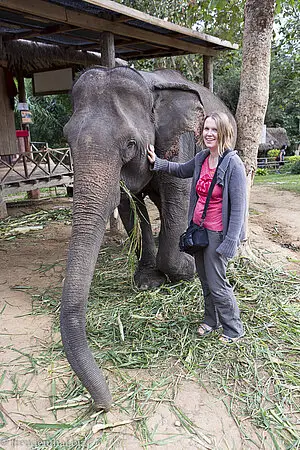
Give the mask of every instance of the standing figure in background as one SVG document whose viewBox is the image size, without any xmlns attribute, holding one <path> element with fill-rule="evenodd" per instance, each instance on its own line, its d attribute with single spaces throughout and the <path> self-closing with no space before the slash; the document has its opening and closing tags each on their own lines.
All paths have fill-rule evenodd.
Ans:
<svg viewBox="0 0 300 450">
<path fill-rule="evenodd" d="M 245 223 L 247 211 L 247 195 L 246 176 L 244 166 L 236 151 L 232 150 L 233 131 L 232 126 L 227 115 L 223 113 L 213 113 L 205 118 L 202 134 L 202 138 L 204 151 L 197 153 L 195 157 L 186 163 L 178 163 L 158 158 L 155 153 L 153 145 L 148 148 L 148 158 L 153 170 L 166 172 L 179 178 L 193 178 L 190 195 L 189 212 L 189 223 L 193 222 L 199 226 L 210 185 L 217 168 L 217 182 L 213 190 L 204 223 L 208 233 L 209 244 L 194 255 L 197 272 L 201 282 L 204 299 L 204 316 L 198 328 L 198 333 L 201 337 L 206 336 L 219 328 L 223 328 L 223 333 L 218 339 L 225 344 L 230 344 L 241 338 L 244 334 L 244 330 L 233 289 L 226 277 L 226 271 L 229 259 L 234 257 L 241 241 L 245 239 Z M 223 157 L 218 167 L 219 159 Z"/>
<path fill-rule="evenodd" d="M 287 145 L 282 145 L 281 150 L 280 148 L 279 160 L 279 164 L 280 166 L 284 165 L 284 160 L 286 153 Z"/>
<path fill-rule="evenodd" d="M 276 173 L 280 173 L 280 166 L 283 166 L 284 164 L 284 160 L 286 153 L 287 145 L 283 144 L 278 155 L 276 158 Z"/>
</svg>

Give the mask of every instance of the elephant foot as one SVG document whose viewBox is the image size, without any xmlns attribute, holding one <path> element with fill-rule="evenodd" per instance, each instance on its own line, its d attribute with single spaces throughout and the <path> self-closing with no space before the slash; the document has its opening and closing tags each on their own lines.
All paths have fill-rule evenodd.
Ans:
<svg viewBox="0 0 300 450">
<path fill-rule="evenodd" d="M 173 283 L 181 281 L 193 281 L 195 276 L 195 272 L 191 272 L 193 273 L 175 273 L 177 274 L 170 273 L 168 276 L 171 282 Z"/>
<path fill-rule="evenodd" d="M 165 272 L 170 280 L 172 282 L 187 281 L 191 281 L 194 279 L 196 271 L 194 258 L 189 255 L 181 253 L 177 259 L 172 259 L 173 263 L 170 263 L 170 260 L 166 260 L 161 258 L 160 257 L 158 263 L 158 267 L 163 267 Z"/>
<path fill-rule="evenodd" d="M 150 288 L 155 288 L 160 286 L 167 282 L 167 278 L 166 275 L 154 267 L 147 267 L 143 266 L 138 268 L 135 273 L 134 278 L 135 283 L 138 288 L 142 290 L 146 290 Z"/>
</svg>

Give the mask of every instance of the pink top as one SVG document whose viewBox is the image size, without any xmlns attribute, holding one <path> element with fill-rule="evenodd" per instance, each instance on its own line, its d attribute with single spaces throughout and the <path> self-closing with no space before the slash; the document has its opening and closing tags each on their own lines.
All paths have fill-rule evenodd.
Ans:
<svg viewBox="0 0 300 450">
<path fill-rule="evenodd" d="M 193 222 L 199 225 L 200 223 L 206 200 L 209 188 L 216 169 L 210 169 L 209 166 L 208 158 L 206 158 L 203 163 L 201 170 L 200 176 L 196 186 L 196 191 L 198 195 L 198 200 L 194 211 Z M 211 198 L 209 204 L 206 216 L 204 223 L 204 227 L 210 230 L 215 231 L 223 231 L 222 218 L 222 187 L 217 184 L 214 187 Z"/>
</svg>

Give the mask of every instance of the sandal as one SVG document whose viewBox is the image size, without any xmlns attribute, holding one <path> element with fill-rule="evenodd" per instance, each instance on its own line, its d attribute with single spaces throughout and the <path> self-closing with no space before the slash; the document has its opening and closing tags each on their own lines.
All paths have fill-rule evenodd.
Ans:
<svg viewBox="0 0 300 450">
<path fill-rule="evenodd" d="M 244 338 L 244 334 L 241 335 L 236 337 L 230 337 L 223 334 L 219 337 L 219 341 L 224 344 L 229 345 L 230 345 L 236 342 L 242 338 L 243 336 Z"/>
<path fill-rule="evenodd" d="M 202 337 L 206 336 L 216 330 L 222 327 L 220 326 L 216 327 L 212 327 L 204 323 L 201 323 L 199 326 L 198 330 L 198 334 Z"/>
</svg>

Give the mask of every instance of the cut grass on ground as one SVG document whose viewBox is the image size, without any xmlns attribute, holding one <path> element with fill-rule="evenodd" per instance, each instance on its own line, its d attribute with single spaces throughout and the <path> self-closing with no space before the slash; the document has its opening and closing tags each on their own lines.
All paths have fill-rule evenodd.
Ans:
<svg viewBox="0 0 300 450">
<path fill-rule="evenodd" d="M 273 173 L 275 174 L 261 175 L 256 175 L 254 180 L 254 184 L 259 185 L 270 185 L 275 188 L 281 190 L 285 190 L 297 193 L 300 193 L 300 175 L 293 175 L 289 173 L 278 173 L 280 174 Z"/>
<path fill-rule="evenodd" d="M 175 412 L 184 430 L 193 441 L 190 447 L 214 449 L 210 436 L 201 436 L 196 427 L 174 404 L 174 396 L 179 382 L 184 377 L 209 386 L 223 394 L 228 399 L 227 406 L 250 448 L 263 448 L 261 437 L 265 431 L 270 435 L 275 449 L 299 449 L 300 442 L 296 419 L 299 412 L 300 331 L 299 312 L 300 280 L 296 275 L 282 272 L 271 267 L 258 267 L 248 259 L 239 259 L 229 265 L 229 278 L 236 292 L 246 330 L 246 337 L 238 343 L 227 347 L 220 345 L 216 335 L 203 339 L 197 338 L 196 331 L 203 308 L 203 300 L 200 295 L 199 281 L 169 285 L 147 291 L 137 291 L 131 284 L 126 255 L 115 242 L 101 249 L 99 261 L 94 277 L 87 312 L 87 335 L 97 363 L 104 368 L 109 379 L 114 400 L 113 408 L 122 415 L 122 421 L 129 421 L 136 437 L 145 449 L 153 443 L 162 445 L 171 442 L 174 436 L 163 442 L 156 440 L 155 431 L 149 429 L 147 422 L 159 404 L 165 403 Z M 22 422 L 21 434 L 27 428 L 42 444 L 47 441 L 48 448 L 37 445 L 31 448 L 61 449 L 60 443 L 69 438 L 68 448 L 114 448 L 119 439 L 113 429 L 122 423 L 110 423 L 106 414 L 95 413 L 88 408 L 89 396 L 65 361 L 60 337 L 39 355 L 28 356 L 28 372 L 48 371 L 52 378 L 52 391 L 49 397 L 54 420 L 49 424 L 38 421 Z M 59 330 L 59 309 L 61 290 L 60 284 L 33 297 L 34 314 L 53 314 L 55 331 Z M 29 395 L 24 385 L 19 385 L 16 377 L 12 391 L 0 392 L 5 408 L 5 400 L 11 397 Z M 137 380 L 132 373 L 141 367 L 155 374 L 151 379 Z M 249 436 L 244 424 L 247 417 L 258 429 L 256 436 Z M 61 409 L 69 411 L 69 420 L 56 420 L 56 415 Z M 104 430 L 99 437 L 96 425 Z M 5 423 L 6 417 L 0 411 L 0 418 Z"/>
</svg>

